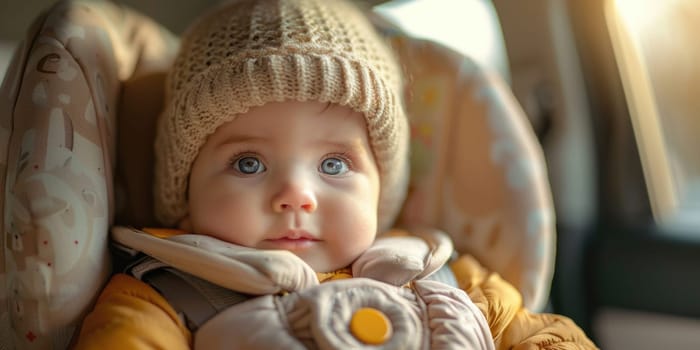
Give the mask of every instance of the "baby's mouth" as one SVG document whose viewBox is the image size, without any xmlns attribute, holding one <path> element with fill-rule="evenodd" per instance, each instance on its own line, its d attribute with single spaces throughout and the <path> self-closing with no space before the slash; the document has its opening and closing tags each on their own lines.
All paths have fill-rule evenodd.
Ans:
<svg viewBox="0 0 700 350">
<path fill-rule="evenodd" d="M 309 247 L 321 241 L 321 240 L 307 232 L 302 230 L 289 230 L 278 236 L 269 239 L 265 239 L 264 242 L 266 246 L 274 249 L 297 250 Z"/>
</svg>

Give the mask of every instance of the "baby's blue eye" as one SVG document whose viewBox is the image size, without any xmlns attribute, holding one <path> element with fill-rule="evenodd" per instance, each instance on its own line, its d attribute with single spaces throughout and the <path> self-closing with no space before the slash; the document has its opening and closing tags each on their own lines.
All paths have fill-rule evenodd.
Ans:
<svg viewBox="0 0 700 350">
<path fill-rule="evenodd" d="M 323 160 L 320 169 L 320 171 L 325 174 L 332 175 L 338 175 L 346 173 L 349 169 L 347 163 L 341 159 L 337 158 L 327 158 Z"/>
<path fill-rule="evenodd" d="M 249 156 L 245 156 L 238 159 L 234 162 L 233 167 L 241 173 L 246 174 L 253 174 L 260 173 L 266 170 L 266 169 L 262 162 L 256 157 Z"/>
</svg>

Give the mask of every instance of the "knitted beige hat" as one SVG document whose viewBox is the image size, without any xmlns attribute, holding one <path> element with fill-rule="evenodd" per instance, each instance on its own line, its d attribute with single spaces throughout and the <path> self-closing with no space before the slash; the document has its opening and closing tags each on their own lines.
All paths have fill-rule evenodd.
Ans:
<svg viewBox="0 0 700 350">
<path fill-rule="evenodd" d="M 181 47 L 168 78 L 165 109 L 159 121 L 156 135 L 155 204 L 156 215 L 162 224 L 172 226 L 186 216 L 188 175 L 200 148 L 216 128 L 254 107 L 270 102 L 289 100 L 329 102 L 349 107 L 365 115 L 369 138 L 380 175 L 380 191 L 378 221 L 380 230 L 388 228 L 393 222 L 405 197 L 408 174 L 408 125 L 402 105 L 399 68 L 390 50 L 361 12 L 350 3 L 340 0 L 234 0 L 218 7 L 201 17 L 184 34 Z"/>
</svg>

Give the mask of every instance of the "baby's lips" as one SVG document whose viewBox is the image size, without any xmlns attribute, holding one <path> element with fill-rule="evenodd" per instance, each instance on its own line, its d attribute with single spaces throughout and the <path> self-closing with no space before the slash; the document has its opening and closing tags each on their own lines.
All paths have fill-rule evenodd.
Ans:
<svg viewBox="0 0 700 350">
<path fill-rule="evenodd" d="M 300 240 L 319 241 L 319 239 L 305 230 L 300 230 L 290 229 L 278 236 L 274 236 L 272 239 L 266 239 L 270 241 L 281 240 Z"/>
</svg>

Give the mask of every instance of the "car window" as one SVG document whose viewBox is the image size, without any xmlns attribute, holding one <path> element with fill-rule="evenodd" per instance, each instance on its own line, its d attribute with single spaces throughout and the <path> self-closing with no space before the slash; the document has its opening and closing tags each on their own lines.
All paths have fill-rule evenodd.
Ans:
<svg viewBox="0 0 700 350">
<path fill-rule="evenodd" d="M 697 94 L 700 88 L 700 48 L 697 44 L 696 35 L 700 29 L 700 8 L 695 0 L 607 0 L 606 17 L 630 112 L 641 157 L 655 219 L 662 225 L 699 227 L 700 222 L 700 159 L 697 152 L 700 148 L 700 99 Z"/>
</svg>

